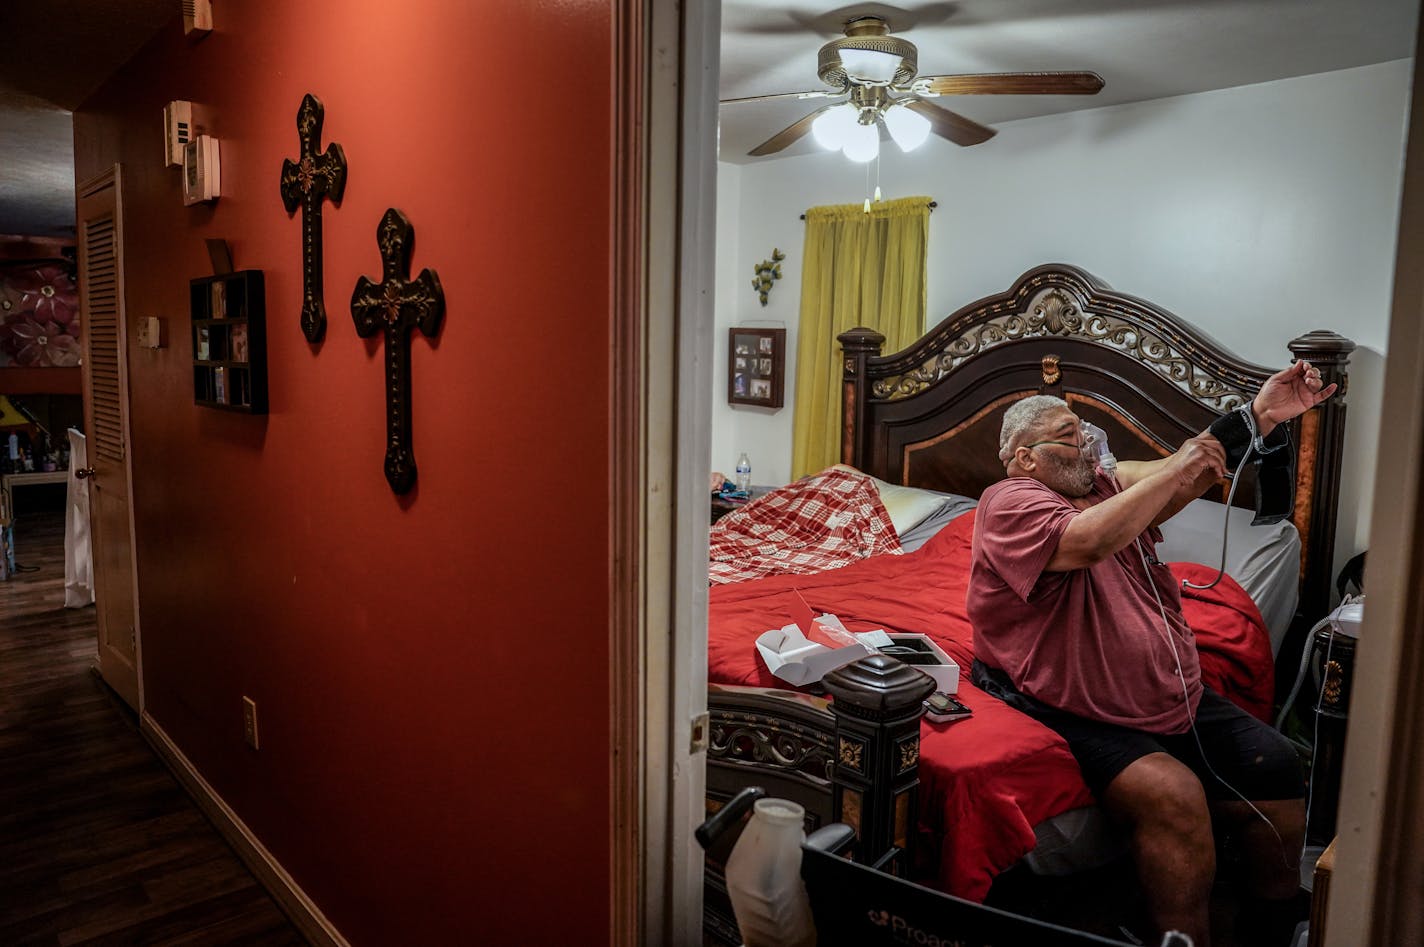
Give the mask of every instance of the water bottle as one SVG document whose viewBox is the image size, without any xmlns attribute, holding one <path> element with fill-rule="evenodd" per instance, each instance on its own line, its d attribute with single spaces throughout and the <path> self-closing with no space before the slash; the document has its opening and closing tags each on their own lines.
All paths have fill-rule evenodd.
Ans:
<svg viewBox="0 0 1424 947">
<path fill-rule="evenodd" d="M 747 452 L 742 452 L 736 464 L 735 483 L 736 490 L 743 492 L 749 492 L 751 485 L 751 466 Z"/>
<path fill-rule="evenodd" d="M 782 799 L 763 798 L 755 803 L 752 816 L 728 859 L 725 872 L 728 893 L 745 947 L 815 947 L 816 933 L 808 898 L 800 873 L 805 810 L 798 804 Z"/>
</svg>

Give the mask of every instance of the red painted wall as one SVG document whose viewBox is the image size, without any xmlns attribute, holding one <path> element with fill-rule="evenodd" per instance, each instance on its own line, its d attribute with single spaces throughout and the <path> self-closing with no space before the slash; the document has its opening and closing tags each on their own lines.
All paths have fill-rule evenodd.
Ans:
<svg viewBox="0 0 1424 947">
<path fill-rule="evenodd" d="M 216 32 L 190 44 L 176 21 L 75 114 L 78 179 L 121 163 L 142 646 L 147 709 L 352 944 L 599 943 L 608 927 L 610 459 L 611 3 L 607 0 L 474 4 L 460 0 L 358 3 L 215 3 Z M 348 303 L 358 276 L 381 277 L 375 227 L 388 206 L 403 209 L 416 229 L 413 270 L 436 269 L 446 293 L 446 319 L 438 340 L 412 338 L 415 491 L 398 500 L 384 481 L 383 350 L 355 334 Z M 237 266 L 266 272 L 270 415 L 252 418 L 193 406 L 186 281 L 210 274 L 204 237 L 228 239 Z M 300 333 L 301 219 L 285 214 L 277 187 L 283 158 L 297 155 L 296 108 L 307 91 L 325 102 L 323 143 L 340 142 L 350 165 L 343 203 L 324 208 L 327 338 L 311 347 Z M 221 147 L 223 197 L 213 206 L 183 207 L 178 169 L 162 165 L 162 106 L 181 97 L 209 106 Z M 132 326 L 149 314 L 167 320 L 167 348 L 137 349 Z M 242 695 L 258 703 L 262 750 L 242 745 Z"/>
</svg>

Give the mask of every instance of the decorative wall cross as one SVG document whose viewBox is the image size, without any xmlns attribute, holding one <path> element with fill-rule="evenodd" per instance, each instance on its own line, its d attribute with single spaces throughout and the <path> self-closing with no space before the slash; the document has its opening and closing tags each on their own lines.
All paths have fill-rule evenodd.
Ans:
<svg viewBox="0 0 1424 947">
<path fill-rule="evenodd" d="M 387 408 L 387 448 L 384 465 L 385 475 L 396 495 L 408 492 L 416 481 L 417 471 L 411 444 L 410 381 L 410 331 L 417 327 L 429 338 L 437 335 L 444 313 L 444 296 L 436 273 L 424 268 L 415 280 L 408 279 L 413 246 L 413 228 L 402 212 L 390 207 L 382 218 L 376 233 L 383 263 L 383 280 L 376 284 L 364 276 L 359 278 L 350 304 L 358 335 L 365 338 L 385 329 Z"/>
<path fill-rule="evenodd" d="M 304 97 L 297 113 L 300 153 L 299 160 L 284 159 L 280 187 L 285 208 L 290 215 L 300 206 L 303 218 L 303 299 L 301 313 L 301 329 L 309 342 L 316 343 L 323 337 L 326 323 L 323 282 L 321 209 L 324 196 L 339 204 L 344 190 L 347 166 L 340 144 L 332 143 L 324 153 L 319 153 L 319 141 L 325 110 L 318 99 L 310 93 Z"/>
</svg>

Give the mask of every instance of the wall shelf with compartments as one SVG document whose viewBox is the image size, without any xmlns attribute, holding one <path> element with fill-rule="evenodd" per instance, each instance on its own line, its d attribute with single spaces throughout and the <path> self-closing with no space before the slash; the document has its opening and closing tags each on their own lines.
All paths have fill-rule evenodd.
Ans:
<svg viewBox="0 0 1424 947">
<path fill-rule="evenodd" d="M 268 409 L 265 339 L 265 295 L 263 273 L 259 270 L 246 270 L 218 276 L 190 280 L 194 393 L 194 404 L 244 413 L 265 414 Z"/>
</svg>

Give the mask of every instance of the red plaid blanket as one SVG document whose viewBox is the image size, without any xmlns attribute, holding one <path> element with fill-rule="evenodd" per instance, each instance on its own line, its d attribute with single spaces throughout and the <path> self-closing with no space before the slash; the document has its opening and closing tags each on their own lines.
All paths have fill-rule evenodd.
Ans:
<svg viewBox="0 0 1424 947">
<path fill-rule="evenodd" d="M 837 569 L 873 555 L 901 552 L 899 540 L 874 483 L 862 475 L 830 468 L 820 474 L 783 487 L 749 502 L 746 506 L 720 518 L 710 530 L 709 577 L 712 584 L 730 583 L 779 574 L 812 574 Z"/>
</svg>

